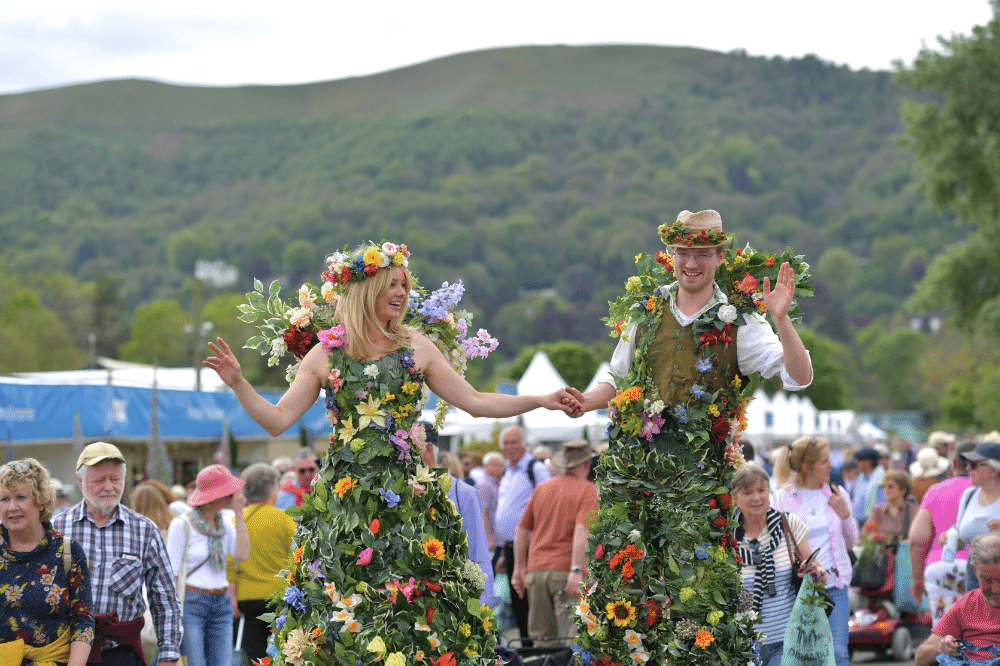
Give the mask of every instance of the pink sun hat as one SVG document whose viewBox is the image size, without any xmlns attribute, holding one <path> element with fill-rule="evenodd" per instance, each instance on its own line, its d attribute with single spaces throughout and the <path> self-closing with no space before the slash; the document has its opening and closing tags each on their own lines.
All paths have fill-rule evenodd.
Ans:
<svg viewBox="0 0 1000 666">
<path fill-rule="evenodd" d="M 235 476 L 224 466 L 220 464 L 213 464 L 201 470 L 196 477 L 197 488 L 187 497 L 187 503 L 193 507 L 205 505 L 217 499 L 232 495 L 243 488 L 245 482 L 240 478 Z"/>
</svg>

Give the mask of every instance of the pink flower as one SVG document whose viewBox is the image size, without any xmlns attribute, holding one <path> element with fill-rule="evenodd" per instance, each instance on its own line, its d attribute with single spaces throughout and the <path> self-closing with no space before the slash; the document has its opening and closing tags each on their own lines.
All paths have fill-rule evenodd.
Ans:
<svg viewBox="0 0 1000 666">
<path fill-rule="evenodd" d="M 356 564 L 363 566 L 370 564 L 373 554 L 373 549 L 369 547 L 361 551 L 358 556 Z"/>
<path fill-rule="evenodd" d="M 599 543 L 595 548 L 594 555 L 595 559 L 599 559 L 603 557 L 605 551 L 603 544 Z"/>
<path fill-rule="evenodd" d="M 319 332 L 317 335 L 324 350 L 329 352 L 336 348 L 344 346 L 346 329 L 342 324 Z"/>
<path fill-rule="evenodd" d="M 415 596 L 419 595 L 419 591 L 415 586 L 415 577 L 410 577 L 409 581 L 405 586 L 401 585 L 400 581 L 390 581 L 389 585 L 393 587 L 404 595 L 408 602 L 412 603 Z"/>
<path fill-rule="evenodd" d="M 653 436 L 661 432 L 661 427 L 666 420 L 658 414 L 650 415 L 644 412 L 641 414 L 642 420 L 642 426 L 640 430 L 639 436 L 644 437 L 649 442 L 653 442 Z"/>
</svg>

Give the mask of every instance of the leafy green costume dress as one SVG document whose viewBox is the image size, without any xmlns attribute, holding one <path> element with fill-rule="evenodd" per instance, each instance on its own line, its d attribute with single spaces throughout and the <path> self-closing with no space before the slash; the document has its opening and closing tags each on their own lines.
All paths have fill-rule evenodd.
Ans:
<svg viewBox="0 0 1000 666">
<path fill-rule="evenodd" d="M 621 335 L 634 335 L 635 354 L 626 377 L 617 379 L 617 394 L 610 406 L 609 446 L 596 469 L 600 512 L 591 526 L 589 572 L 576 614 L 580 640 L 574 647 L 583 666 L 611 666 L 636 663 L 721 666 L 727 664 L 743 666 L 755 662 L 756 617 L 741 586 L 729 488 L 734 469 L 743 463 L 741 449 L 732 442 L 731 430 L 744 422 L 748 379 L 739 374 L 736 353 L 736 327 L 746 324 L 761 326 L 765 310 L 759 288 L 765 275 L 775 281 L 781 262 L 788 261 L 796 273 L 796 297 L 810 294 L 806 266 L 789 250 L 777 257 L 747 249 L 727 252 L 726 262 L 716 272 L 716 297 L 690 326 L 681 326 L 671 311 L 670 291 L 677 288 L 670 257 L 661 251 L 654 259 L 642 253 L 637 258 L 638 274 L 627 281 L 626 294 L 612 305 L 609 321 Z M 802 315 L 793 305 L 792 318 Z"/>
<path fill-rule="evenodd" d="M 300 512 L 290 508 L 289 513 L 301 515 L 292 560 L 286 573 L 288 587 L 277 601 L 272 620 L 277 651 L 274 663 L 354 666 L 364 664 L 456 666 L 495 664 L 492 613 L 479 602 L 484 576 L 477 564 L 466 557 L 467 543 L 459 515 L 447 497 L 451 479 L 446 470 L 434 471 L 420 464 L 422 428 L 414 425 L 420 414 L 424 377 L 415 367 L 410 348 L 363 363 L 343 353 L 342 327 L 337 328 L 328 348 L 330 373 L 326 389 L 326 403 L 333 430 L 313 492 L 306 496 Z"/>
</svg>

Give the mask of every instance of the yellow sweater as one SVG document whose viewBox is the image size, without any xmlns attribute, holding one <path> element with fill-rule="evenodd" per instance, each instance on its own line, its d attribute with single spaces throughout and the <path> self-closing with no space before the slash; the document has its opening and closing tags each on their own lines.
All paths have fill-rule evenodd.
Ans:
<svg viewBox="0 0 1000 666">
<path fill-rule="evenodd" d="M 265 599 L 286 586 L 286 581 L 282 578 L 276 577 L 279 571 L 284 569 L 291 553 L 292 542 L 296 527 L 295 521 L 282 511 L 269 504 L 254 504 L 246 506 L 244 510 L 251 547 L 249 559 L 239 565 L 238 571 L 233 567 L 231 558 L 227 573 L 229 581 L 236 583 L 237 601 Z"/>
</svg>

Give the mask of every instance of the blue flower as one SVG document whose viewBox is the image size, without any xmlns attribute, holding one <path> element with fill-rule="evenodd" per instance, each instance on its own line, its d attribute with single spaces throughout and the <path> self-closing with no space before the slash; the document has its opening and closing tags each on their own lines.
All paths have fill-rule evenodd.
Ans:
<svg viewBox="0 0 1000 666">
<path fill-rule="evenodd" d="M 335 393 L 328 388 L 326 390 L 326 396 L 325 403 L 327 411 L 339 411 L 336 405 Z"/>
<path fill-rule="evenodd" d="M 394 508 L 398 504 L 400 500 L 400 496 L 395 493 L 390 489 L 383 489 L 378 491 L 382 497 L 386 501 L 388 508 Z"/>
<path fill-rule="evenodd" d="M 314 559 L 307 567 L 307 568 L 311 575 L 311 580 L 325 579 L 325 575 L 321 572 L 319 559 Z"/>
<path fill-rule="evenodd" d="M 451 286 L 445 281 L 441 288 L 430 294 L 417 308 L 417 312 L 425 317 L 427 323 L 446 318 L 448 314 L 457 304 L 461 299 L 464 293 L 464 286 L 461 280 Z"/>
<path fill-rule="evenodd" d="M 403 352 L 399 353 L 399 359 L 402 365 L 403 369 L 408 369 L 414 367 L 414 360 L 412 351 L 407 350 Z"/>
<path fill-rule="evenodd" d="M 680 405 L 676 405 L 674 409 L 674 415 L 677 419 L 680 424 L 685 424 L 688 420 L 688 410 Z"/>
<path fill-rule="evenodd" d="M 692 394 L 695 398 L 701 398 L 705 396 L 705 391 L 703 387 L 698 384 L 693 384 L 690 390 Z"/>
<path fill-rule="evenodd" d="M 698 371 L 703 373 L 709 371 L 712 367 L 712 362 L 711 358 L 699 358 L 696 363 L 696 367 Z"/>
<path fill-rule="evenodd" d="M 583 666 L 590 666 L 593 660 L 593 650 L 589 648 L 583 648 L 580 644 L 576 643 L 571 646 L 571 650 L 578 655 Z"/>
<path fill-rule="evenodd" d="M 295 610 L 304 611 L 309 604 L 309 602 L 300 588 L 294 586 L 290 586 L 286 590 L 284 597 L 284 601 L 290 604 Z"/>
<path fill-rule="evenodd" d="M 363 273 L 365 266 L 363 256 L 359 255 L 352 263 L 351 267 L 353 272 L 356 274 L 359 273 Z"/>
<path fill-rule="evenodd" d="M 287 620 L 287 616 L 281 615 L 275 618 L 276 629 L 280 630 L 285 624 Z"/>
<path fill-rule="evenodd" d="M 707 560 L 711 558 L 711 557 L 705 549 L 701 547 L 697 547 L 694 552 L 697 558 L 701 560 Z"/>
</svg>

